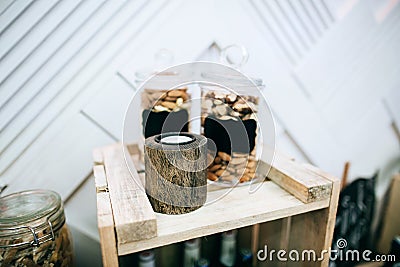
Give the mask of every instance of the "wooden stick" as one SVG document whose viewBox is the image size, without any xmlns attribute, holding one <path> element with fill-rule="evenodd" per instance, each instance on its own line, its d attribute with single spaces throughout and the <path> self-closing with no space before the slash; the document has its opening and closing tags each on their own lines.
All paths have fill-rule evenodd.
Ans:
<svg viewBox="0 0 400 267">
<path fill-rule="evenodd" d="M 347 184 L 348 174 L 350 166 L 350 162 L 346 162 L 344 168 L 342 177 L 341 182 L 342 180 L 341 186 L 341 190 L 343 190 L 343 189 L 346 185 Z"/>
<path fill-rule="evenodd" d="M 253 261 L 252 265 L 255 266 L 257 265 L 257 256 L 256 256 L 259 244 L 259 240 L 260 224 L 254 224 L 252 228 L 252 238 L 251 243 L 252 241 L 251 248 L 253 255 Z"/>
</svg>

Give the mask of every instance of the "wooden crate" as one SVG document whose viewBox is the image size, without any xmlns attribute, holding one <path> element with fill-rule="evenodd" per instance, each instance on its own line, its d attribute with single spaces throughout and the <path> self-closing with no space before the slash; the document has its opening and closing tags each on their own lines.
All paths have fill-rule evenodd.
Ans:
<svg viewBox="0 0 400 267">
<path fill-rule="evenodd" d="M 299 163 L 283 155 L 276 155 L 267 180 L 261 184 L 259 189 L 250 194 L 248 186 L 231 188 L 209 187 L 207 198 L 211 199 L 226 192 L 224 197 L 191 213 L 180 215 L 167 215 L 154 213 L 142 186 L 144 175 L 139 159 L 139 151 L 137 145 L 126 146 L 126 155 L 135 161 L 135 169 L 130 173 L 126 165 L 122 144 L 116 144 L 111 146 L 96 149 L 93 154 L 94 160 L 94 172 L 97 195 L 98 223 L 104 266 L 117 266 L 122 256 L 145 250 L 164 246 L 199 237 L 211 235 L 233 229 L 239 229 L 239 242 L 250 244 L 254 253 L 266 245 L 274 249 L 296 250 L 311 249 L 318 251 L 329 248 L 332 241 L 340 184 L 339 180 L 311 165 Z M 326 254 L 322 262 L 257 262 L 257 266 L 328 266 L 328 259 Z M 258 173 L 265 176 L 269 166 L 261 160 Z"/>
</svg>

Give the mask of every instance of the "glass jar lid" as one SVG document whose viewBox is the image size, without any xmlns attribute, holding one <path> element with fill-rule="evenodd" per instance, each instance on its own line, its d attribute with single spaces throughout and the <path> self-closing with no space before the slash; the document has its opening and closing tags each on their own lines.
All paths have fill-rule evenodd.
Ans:
<svg viewBox="0 0 400 267">
<path fill-rule="evenodd" d="M 214 80 L 217 83 L 229 86 L 236 87 L 255 87 L 261 88 L 264 86 L 263 81 L 261 78 L 253 78 L 249 77 L 249 79 L 243 77 L 243 75 L 228 73 L 215 73 L 209 72 L 211 73 L 204 73 L 203 72 L 202 77 Z"/>
<path fill-rule="evenodd" d="M 47 190 L 30 190 L 11 194 L 0 198 L 0 241 L 8 240 L 7 244 L 0 243 L 0 247 L 13 247 L 27 245 L 38 246 L 41 244 L 54 239 L 54 232 L 61 228 L 65 221 L 63 208 L 60 196 L 55 192 Z"/>
</svg>

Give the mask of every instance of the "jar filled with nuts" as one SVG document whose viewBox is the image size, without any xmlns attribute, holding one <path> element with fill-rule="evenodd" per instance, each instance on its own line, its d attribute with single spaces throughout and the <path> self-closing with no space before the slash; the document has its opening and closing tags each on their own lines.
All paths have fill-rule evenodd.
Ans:
<svg viewBox="0 0 400 267">
<path fill-rule="evenodd" d="M 261 80 L 246 81 L 229 78 L 227 82 L 225 81 L 220 84 L 228 84 L 228 87 L 224 87 L 215 85 L 209 86 L 202 86 L 202 100 L 201 119 L 202 133 L 215 143 L 215 157 L 210 165 L 208 169 L 208 180 L 215 181 L 230 185 L 238 183 L 243 183 L 251 181 L 256 176 L 257 160 L 256 154 L 259 126 L 257 115 L 260 93 L 259 88 L 263 86 Z"/>
<path fill-rule="evenodd" d="M 65 222 L 65 218 L 64 211 L 60 196 L 56 192 L 45 190 L 35 190 L 16 193 L 0 198 L 0 265 L 5 267 L 12 266 L 30 267 L 31 266 L 73 266 L 73 253 L 70 233 Z"/>
<path fill-rule="evenodd" d="M 183 87 L 171 89 L 166 89 L 176 79 L 175 75 L 166 73 L 166 74 L 155 76 L 153 83 L 148 83 L 146 88 L 144 88 L 141 95 L 142 99 L 141 103 L 142 107 L 142 114 L 141 114 L 143 134 L 144 138 L 147 138 L 158 134 L 172 132 L 189 132 L 190 105 L 189 101 L 190 95 L 187 87 Z"/>
</svg>

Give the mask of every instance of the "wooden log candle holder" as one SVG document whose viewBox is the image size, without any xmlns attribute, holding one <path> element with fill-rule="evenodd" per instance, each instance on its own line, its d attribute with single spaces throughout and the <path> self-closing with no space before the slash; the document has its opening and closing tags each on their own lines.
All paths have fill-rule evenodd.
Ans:
<svg viewBox="0 0 400 267">
<path fill-rule="evenodd" d="M 175 133 L 170 133 L 162 134 L 150 137 L 145 140 L 145 183 L 146 193 L 155 212 L 167 214 L 181 214 L 190 212 L 199 208 L 205 203 L 207 195 L 207 139 L 203 136 L 194 134 L 173 132 Z"/>
</svg>

